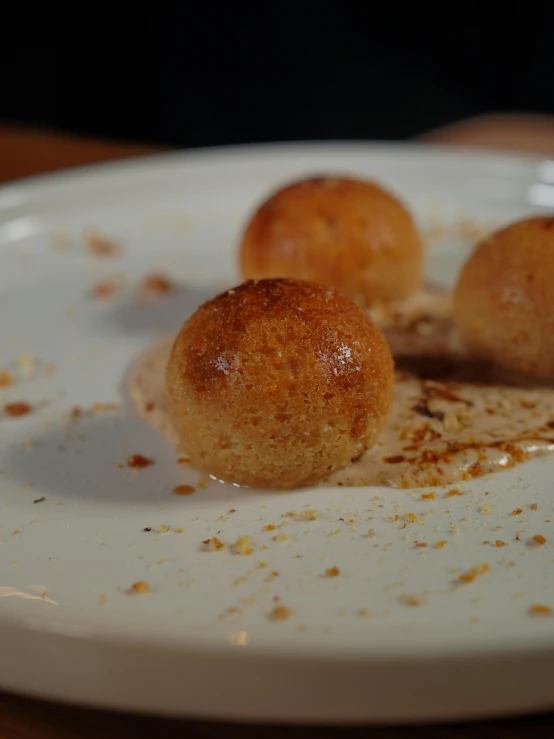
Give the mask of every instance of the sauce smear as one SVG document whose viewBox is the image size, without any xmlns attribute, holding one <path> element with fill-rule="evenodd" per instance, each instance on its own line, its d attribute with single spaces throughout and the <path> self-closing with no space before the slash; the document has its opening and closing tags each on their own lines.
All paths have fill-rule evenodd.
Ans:
<svg viewBox="0 0 554 739">
<path fill-rule="evenodd" d="M 333 474 L 324 484 L 351 486 L 383 486 L 410 488 L 452 484 L 511 467 L 527 460 L 554 452 L 554 389 L 529 384 L 520 378 L 501 374 L 499 370 L 467 357 L 458 345 L 452 323 L 450 294 L 435 290 L 422 290 L 403 304 L 372 310 L 372 316 L 385 333 L 396 362 L 396 377 L 392 409 L 374 447 L 344 469 Z M 177 447 L 178 441 L 165 405 L 165 370 L 174 338 L 169 336 L 150 349 L 138 359 L 129 381 L 129 393 L 137 411 Z"/>
</svg>

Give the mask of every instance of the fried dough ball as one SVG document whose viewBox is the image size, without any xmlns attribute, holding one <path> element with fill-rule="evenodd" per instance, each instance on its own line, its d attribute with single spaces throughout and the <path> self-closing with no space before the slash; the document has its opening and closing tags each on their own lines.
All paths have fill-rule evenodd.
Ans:
<svg viewBox="0 0 554 739">
<path fill-rule="evenodd" d="M 554 217 L 535 217 L 520 221 L 498 231 L 480 243 L 463 268 L 455 290 L 453 314 L 456 327 L 463 343 L 474 356 L 488 360 L 508 370 L 545 381 L 554 381 Z"/>
<path fill-rule="evenodd" d="M 342 468 L 373 444 L 390 408 L 393 385 L 393 361 L 384 336 L 360 307 L 333 289 L 306 282 L 284 279 L 249 281 L 205 303 L 183 326 L 175 341 L 165 374 L 169 411 L 181 443 L 195 465 L 224 481 L 255 487 L 289 488 L 311 484 Z"/>
<path fill-rule="evenodd" d="M 403 299 L 416 290 L 421 284 L 423 260 L 423 246 L 409 212 L 396 198 L 375 184 L 361 180 L 338 177 L 318 177 L 304 180 L 281 189 L 260 206 L 251 219 L 243 236 L 240 252 L 240 264 L 243 278 L 287 277 L 312 281 L 323 285 L 334 286 L 364 306 Z"/>
</svg>

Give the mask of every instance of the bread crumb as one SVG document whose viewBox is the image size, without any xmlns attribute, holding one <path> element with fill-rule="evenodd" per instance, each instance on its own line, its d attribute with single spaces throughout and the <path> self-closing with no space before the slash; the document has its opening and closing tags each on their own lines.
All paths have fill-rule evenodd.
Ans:
<svg viewBox="0 0 554 739">
<path fill-rule="evenodd" d="M 122 287 L 122 281 L 115 279 L 109 279 L 96 284 L 91 291 L 91 297 L 94 299 L 107 300 L 113 297 Z"/>
<path fill-rule="evenodd" d="M 4 370 L 0 370 L 0 387 L 7 387 L 12 385 L 15 383 L 15 379 L 12 374 Z"/>
<path fill-rule="evenodd" d="M 19 401 L 6 404 L 3 407 L 3 411 L 5 415 L 13 417 L 18 417 L 29 414 L 32 410 L 32 407 L 26 402 Z"/>
<path fill-rule="evenodd" d="M 474 567 L 459 576 L 458 580 L 463 583 L 469 583 L 473 581 L 476 577 L 485 573 L 489 570 L 489 565 L 485 563 L 480 563 Z"/>
<path fill-rule="evenodd" d="M 133 454 L 128 457 L 126 461 L 128 467 L 135 469 L 142 469 L 150 466 L 154 464 L 154 461 L 146 457 L 141 454 Z"/>
<path fill-rule="evenodd" d="M 496 540 L 495 543 L 496 547 L 500 548 L 505 546 L 506 544 L 507 543 L 502 540 Z"/>
<path fill-rule="evenodd" d="M 313 509 L 309 509 L 309 510 L 302 511 L 298 514 L 298 518 L 302 520 L 315 520 L 318 516 L 319 515 L 318 511 Z"/>
<path fill-rule="evenodd" d="M 415 595 L 403 594 L 399 597 L 399 601 L 405 605 L 410 606 L 416 607 L 422 605 L 423 601 L 420 596 Z"/>
<path fill-rule="evenodd" d="M 225 544 L 222 543 L 220 539 L 216 537 L 211 538 L 207 539 L 202 542 L 205 547 L 209 551 L 217 551 L 225 548 Z"/>
<path fill-rule="evenodd" d="M 226 616 L 230 615 L 234 615 L 243 612 L 243 610 L 236 606 L 230 606 L 218 617 L 220 621 L 226 617 Z"/>
<path fill-rule="evenodd" d="M 113 258 L 119 255 L 121 251 L 121 248 L 119 244 L 103 235 L 97 230 L 91 230 L 85 236 L 85 244 L 87 248 L 94 256 L 101 257 L 109 257 Z"/>
<path fill-rule="evenodd" d="M 428 492 L 430 493 L 424 493 L 421 495 L 421 499 L 424 500 L 434 500 L 436 497 L 436 493 L 432 492 Z"/>
<path fill-rule="evenodd" d="M 370 610 L 363 608 L 358 611 L 358 616 L 370 619 L 374 617 L 374 612 Z"/>
<path fill-rule="evenodd" d="M 406 513 L 404 516 L 404 520 L 410 523 L 414 523 L 418 521 L 418 518 L 416 514 L 412 513 Z"/>
<path fill-rule="evenodd" d="M 173 492 L 175 495 L 182 496 L 187 496 L 192 494 L 195 492 L 195 488 L 190 485 L 183 485 L 185 484 L 174 487 Z"/>
<path fill-rule="evenodd" d="M 275 530 L 276 526 L 273 524 L 268 524 L 263 527 L 264 531 L 270 531 Z"/>
<path fill-rule="evenodd" d="M 463 495 L 463 492 L 458 488 L 454 488 L 445 493 L 444 497 L 447 498 L 458 497 Z"/>
<path fill-rule="evenodd" d="M 327 577 L 335 577 L 339 575 L 340 573 L 340 569 L 335 566 L 332 567 L 327 569 L 326 568 L 325 575 Z"/>
<path fill-rule="evenodd" d="M 290 619 L 294 615 L 294 611 L 290 608 L 286 606 L 282 605 L 276 605 L 272 610 L 269 615 L 270 620 L 279 622 L 284 621 Z"/>
<path fill-rule="evenodd" d="M 547 616 L 552 614 L 552 608 L 548 606 L 540 604 L 532 604 L 529 609 L 529 615 Z"/>
<path fill-rule="evenodd" d="M 437 542 L 436 542 L 435 546 L 437 549 L 441 549 L 446 547 L 447 545 L 447 541 L 445 540 L 441 540 Z"/>
<path fill-rule="evenodd" d="M 516 508 L 508 515 L 512 516 L 516 516 L 522 513 L 524 511 L 520 508 Z"/>
<path fill-rule="evenodd" d="M 159 533 L 163 533 L 162 534 L 170 532 L 171 528 L 171 526 L 169 525 L 161 525 L 159 528 Z"/>
<path fill-rule="evenodd" d="M 234 546 L 234 550 L 235 554 L 242 555 L 248 555 L 252 554 L 253 550 L 252 542 L 249 536 L 242 536 L 237 539 Z"/>
<path fill-rule="evenodd" d="M 150 590 L 149 584 L 144 581 L 138 581 L 133 583 L 130 589 L 131 593 L 143 594 L 148 593 Z"/>
<path fill-rule="evenodd" d="M 108 413 L 117 410 L 117 404 L 113 402 L 95 402 L 91 407 L 91 412 L 94 414 Z"/>
<path fill-rule="evenodd" d="M 532 537 L 532 542 L 536 545 L 540 546 L 546 543 L 546 539 L 543 535 L 537 534 Z"/>
<path fill-rule="evenodd" d="M 371 528 L 369 528 L 367 533 L 368 537 L 372 538 L 376 536 L 376 532 L 375 529 Z"/>
<path fill-rule="evenodd" d="M 152 274 L 145 277 L 140 290 L 141 296 L 149 297 L 161 294 L 166 294 L 175 291 L 175 284 L 166 276 L 162 274 Z"/>
</svg>

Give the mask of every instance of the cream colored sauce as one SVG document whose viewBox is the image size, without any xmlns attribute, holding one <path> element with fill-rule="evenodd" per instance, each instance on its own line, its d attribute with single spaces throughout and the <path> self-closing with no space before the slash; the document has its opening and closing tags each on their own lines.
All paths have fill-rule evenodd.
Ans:
<svg viewBox="0 0 554 739">
<path fill-rule="evenodd" d="M 382 485 L 407 488 L 451 484 L 510 467 L 523 461 L 554 451 L 554 389 L 528 386 L 518 378 L 503 377 L 493 368 L 469 360 L 458 346 L 450 318 L 451 304 L 448 294 L 426 289 L 393 309 L 382 308 L 372 311 L 373 318 L 384 330 L 396 360 L 396 381 L 391 412 L 375 446 L 346 468 L 333 474 L 324 484 L 353 485 Z M 173 340 L 170 336 L 162 340 L 139 358 L 129 379 L 129 394 L 138 412 L 175 445 L 179 443 L 170 421 L 165 402 L 164 375 Z"/>
<path fill-rule="evenodd" d="M 134 366 L 129 377 L 128 386 L 129 396 L 139 415 L 147 420 L 152 426 L 163 434 L 174 446 L 178 447 L 179 443 L 178 437 L 173 427 L 167 408 L 165 394 L 165 371 L 174 339 L 173 335 L 162 339 L 141 355 Z"/>
</svg>

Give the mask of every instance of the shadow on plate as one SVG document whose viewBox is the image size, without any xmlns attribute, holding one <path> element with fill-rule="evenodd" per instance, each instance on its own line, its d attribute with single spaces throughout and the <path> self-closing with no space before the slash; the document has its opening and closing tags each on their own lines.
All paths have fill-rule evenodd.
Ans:
<svg viewBox="0 0 554 739">
<path fill-rule="evenodd" d="M 3 467 L 7 476 L 29 487 L 29 502 L 49 494 L 58 500 L 71 497 L 78 502 L 91 502 L 105 504 L 129 504 L 190 506 L 196 509 L 221 501 L 231 504 L 245 498 L 255 498 L 256 504 L 260 503 L 260 493 L 213 481 L 190 467 L 177 464 L 175 451 L 164 438 L 139 418 L 105 414 L 68 422 L 38 437 L 34 436 L 33 446 L 21 444 L 11 447 L 11 452 Z M 142 455 L 154 463 L 143 468 L 129 468 L 127 461 L 132 455 Z M 182 484 L 195 486 L 196 492 L 192 495 L 184 497 L 173 494 L 174 487 Z M 198 488 L 199 480 L 207 484 L 206 489 Z"/>
<path fill-rule="evenodd" d="M 179 286 L 169 293 L 154 295 L 148 298 L 139 299 L 134 295 L 125 296 L 102 320 L 111 324 L 125 333 L 138 334 L 145 334 L 151 336 L 161 335 L 178 331 L 184 322 L 201 304 L 215 296 L 219 291 L 215 289 L 201 289 Z"/>
</svg>

